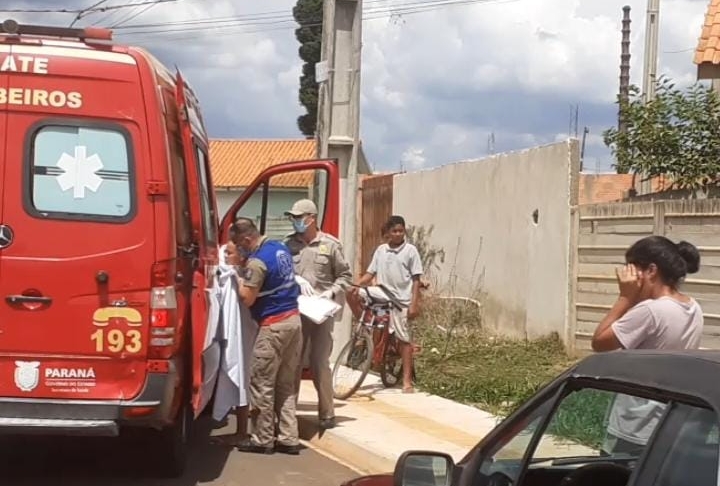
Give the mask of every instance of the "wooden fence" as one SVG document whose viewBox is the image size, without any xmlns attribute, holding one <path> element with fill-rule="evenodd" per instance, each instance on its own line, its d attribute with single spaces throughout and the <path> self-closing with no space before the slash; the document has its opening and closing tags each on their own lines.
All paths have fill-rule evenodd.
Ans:
<svg viewBox="0 0 720 486">
<path fill-rule="evenodd" d="M 361 223 L 359 261 L 358 274 L 364 273 L 371 260 L 375 248 L 382 243 L 381 227 L 392 213 L 393 203 L 393 174 L 384 174 L 365 178 L 361 183 Z"/>
<path fill-rule="evenodd" d="M 615 268 L 624 264 L 624 253 L 629 246 L 640 238 L 654 234 L 663 235 L 676 242 L 685 240 L 697 246 L 701 254 L 701 269 L 697 274 L 689 275 L 683 286 L 683 290 L 696 299 L 703 309 L 705 320 L 705 327 L 701 347 L 720 349 L 720 237 L 720 199 L 676 200 L 613 203 L 582 206 L 578 207 L 576 251 L 570 265 L 571 277 L 569 320 L 569 337 L 577 352 L 582 354 L 590 349 L 590 339 L 595 328 L 617 297 L 617 288 Z"/>
</svg>

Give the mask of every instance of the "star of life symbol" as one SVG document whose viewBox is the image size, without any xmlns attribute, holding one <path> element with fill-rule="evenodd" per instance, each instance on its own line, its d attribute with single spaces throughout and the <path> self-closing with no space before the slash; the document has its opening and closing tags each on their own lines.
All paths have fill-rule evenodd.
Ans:
<svg viewBox="0 0 720 486">
<path fill-rule="evenodd" d="M 39 382 L 39 369 L 40 361 L 15 361 L 16 367 L 14 374 L 15 385 L 23 392 L 29 392 L 35 389 Z"/>
<path fill-rule="evenodd" d="M 56 177 L 62 191 L 73 189 L 73 199 L 81 199 L 85 198 L 86 188 L 96 193 L 104 179 L 97 175 L 97 171 L 103 168 L 103 164 L 97 153 L 87 157 L 87 146 L 76 146 L 74 152 L 73 156 L 63 153 L 56 165 L 64 171 L 64 173 Z"/>
</svg>

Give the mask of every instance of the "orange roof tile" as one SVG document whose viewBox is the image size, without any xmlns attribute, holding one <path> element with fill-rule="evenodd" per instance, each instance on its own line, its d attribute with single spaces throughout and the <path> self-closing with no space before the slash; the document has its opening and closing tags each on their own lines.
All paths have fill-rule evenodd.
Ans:
<svg viewBox="0 0 720 486">
<path fill-rule="evenodd" d="M 697 65 L 708 63 L 716 65 L 720 63 L 720 0 L 710 0 L 706 14 L 705 20 L 695 53 L 694 61 Z"/>
<path fill-rule="evenodd" d="M 217 187 L 246 187 L 264 170 L 275 165 L 290 161 L 312 159 L 316 156 L 316 145 L 313 139 L 265 140 L 210 139 L 209 153 L 213 184 Z M 311 186 L 312 180 L 312 170 L 281 175 L 272 178 L 271 183 L 272 187 L 298 188 Z"/>
</svg>

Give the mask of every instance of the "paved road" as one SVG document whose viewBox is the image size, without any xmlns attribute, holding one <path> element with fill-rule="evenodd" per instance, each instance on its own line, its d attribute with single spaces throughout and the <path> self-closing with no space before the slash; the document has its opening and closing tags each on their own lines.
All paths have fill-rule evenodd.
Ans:
<svg viewBox="0 0 720 486">
<path fill-rule="evenodd" d="M 187 473 L 184 477 L 175 480 L 149 478 L 148 469 L 152 464 L 150 456 L 138 441 L 130 438 L 118 441 L 103 439 L 53 439 L 43 438 L 3 440 L 0 444 L 0 455 L 3 465 L 0 469 L 0 484 L 7 486 L 187 486 L 203 485 L 224 486 L 338 486 L 344 481 L 358 474 L 309 449 L 303 449 L 298 457 L 279 454 L 268 456 L 231 451 L 207 444 L 207 434 L 211 432 L 209 423 L 205 420 L 198 429 L 193 440 L 193 450 Z M 214 431 L 213 434 L 230 432 L 227 427 L 221 431 Z"/>
</svg>

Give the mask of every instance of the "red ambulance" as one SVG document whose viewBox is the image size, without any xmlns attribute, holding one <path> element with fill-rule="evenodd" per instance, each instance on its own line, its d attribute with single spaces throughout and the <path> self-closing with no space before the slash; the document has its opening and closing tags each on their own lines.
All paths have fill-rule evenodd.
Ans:
<svg viewBox="0 0 720 486">
<path fill-rule="evenodd" d="M 339 173 L 334 160 L 299 161 L 276 166 L 261 174 L 222 218 L 218 217 L 208 156 L 208 138 L 197 99 L 178 71 L 175 75 L 144 49 L 113 44 L 110 30 L 21 25 L 9 19 L 0 25 L 0 328 L 0 433 L 116 436 L 126 427 L 145 429 L 163 474 L 176 475 L 183 471 L 189 427 L 207 405 L 213 394 L 221 353 L 216 324 L 208 311 L 220 246 L 229 225 L 255 193 L 260 193 L 260 230 L 266 231 L 272 177 L 294 172 L 313 173 L 315 196 L 324 209 L 323 230 L 338 233 Z"/>
</svg>

